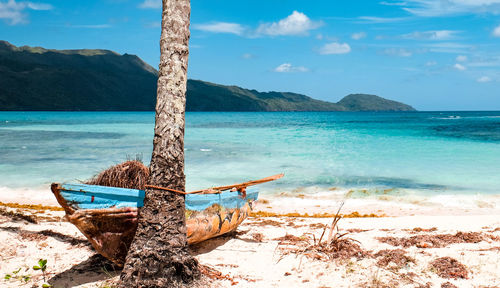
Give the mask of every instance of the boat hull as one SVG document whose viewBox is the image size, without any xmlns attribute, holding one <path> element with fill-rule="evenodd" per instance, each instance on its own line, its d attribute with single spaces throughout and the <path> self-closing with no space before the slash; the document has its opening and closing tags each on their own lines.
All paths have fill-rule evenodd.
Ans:
<svg viewBox="0 0 500 288">
<path fill-rule="evenodd" d="M 138 214 L 143 204 L 144 191 L 138 190 L 79 184 L 75 185 L 65 184 L 52 184 L 51 189 L 59 203 L 65 210 L 68 221 L 76 226 L 90 242 L 95 250 L 118 265 L 122 266 L 137 228 Z M 252 201 L 256 200 L 258 195 L 258 189 L 248 189 L 245 199 L 236 192 L 225 192 L 218 194 L 186 195 L 186 212 L 187 238 L 188 244 L 194 244 L 235 230 L 250 213 Z"/>
</svg>

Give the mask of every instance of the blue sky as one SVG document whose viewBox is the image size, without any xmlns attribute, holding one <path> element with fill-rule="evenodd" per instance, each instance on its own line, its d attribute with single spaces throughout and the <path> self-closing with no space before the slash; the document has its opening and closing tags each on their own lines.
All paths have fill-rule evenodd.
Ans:
<svg viewBox="0 0 500 288">
<path fill-rule="evenodd" d="M 350 93 L 368 93 L 408 103 L 420 110 L 500 110 L 500 0 L 388 0 L 384 1 L 352 0 L 348 1 L 222 0 L 192 0 L 189 78 L 265 91 L 288 91 L 302 93 L 315 98 L 335 102 Z M 56 49 L 102 48 L 137 55 L 156 68 L 159 60 L 159 45 L 161 10 L 161 0 L 122 0 L 82 1 L 52 0 L 28 1 L 0 0 L 0 38 L 16 45 L 39 46 Z"/>
</svg>

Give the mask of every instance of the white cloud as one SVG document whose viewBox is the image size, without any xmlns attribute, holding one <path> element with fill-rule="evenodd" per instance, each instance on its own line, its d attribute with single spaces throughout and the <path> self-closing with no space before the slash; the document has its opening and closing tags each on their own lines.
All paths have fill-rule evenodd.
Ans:
<svg viewBox="0 0 500 288">
<path fill-rule="evenodd" d="M 321 47 L 319 53 L 323 55 L 338 54 L 345 54 L 350 52 L 351 51 L 351 47 L 347 43 L 343 43 L 331 42 L 333 43 L 328 43 Z"/>
<path fill-rule="evenodd" d="M 159 21 L 152 21 L 154 22 L 150 22 L 144 25 L 145 27 L 150 28 L 157 28 L 161 27 L 161 22 Z"/>
<path fill-rule="evenodd" d="M 355 40 L 359 40 L 364 38 L 368 35 L 364 32 L 360 32 L 358 33 L 353 33 L 351 36 L 351 38 Z"/>
<path fill-rule="evenodd" d="M 69 27 L 75 28 L 79 28 L 96 29 L 104 29 L 113 27 L 109 24 L 90 24 L 86 25 L 70 25 Z"/>
<path fill-rule="evenodd" d="M 500 25 L 494 29 L 493 32 L 493 36 L 498 37 L 500 37 Z"/>
<path fill-rule="evenodd" d="M 162 7 L 162 1 L 160 0 L 144 0 L 139 6 L 139 8 L 146 9 L 158 9 Z"/>
<path fill-rule="evenodd" d="M 458 70 L 461 71 L 465 71 L 467 69 L 464 65 L 457 63 L 453 66 L 453 67 Z"/>
<path fill-rule="evenodd" d="M 282 73 L 301 72 L 307 72 L 310 70 L 305 67 L 301 66 L 294 66 L 290 63 L 284 63 L 272 70 L 275 72 Z"/>
<path fill-rule="evenodd" d="M 193 29 L 217 33 L 228 33 L 251 38 L 263 36 L 307 36 L 311 30 L 319 28 L 322 24 L 322 22 L 313 21 L 303 13 L 294 10 L 293 13 L 287 17 L 277 22 L 265 23 L 261 24 L 254 30 L 237 23 L 219 22 L 214 22 L 210 23 L 193 25 Z M 317 34 L 318 39 L 323 38 L 322 34 Z"/>
<path fill-rule="evenodd" d="M 250 53 L 244 53 L 241 57 L 244 59 L 251 59 L 255 58 L 255 55 L 254 55 Z"/>
<path fill-rule="evenodd" d="M 257 34 L 273 36 L 287 35 L 302 36 L 308 35 L 309 31 L 319 28 L 323 24 L 320 22 L 313 21 L 303 13 L 297 11 L 293 11 L 293 13 L 287 17 L 277 22 L 268 23 L 264 23 L 259 26 L 256 31 Z"/>
<path fill-rule="evenodd" d="M 500 67 L 500 56 L 486 56 L 482 57 L 476 58 L 472 61 L 468 62 L 468 66 L 475 67 Z"/>
<path fill-rule="evenodd" d="M 455 34 L 459 33 L 459 31 L 447 30 L 433 30 L 431 31 L 418 31 L 408 34 L 403 35 L 402 37 L 406 39 L 425 40 L 449 40 L 454 38 Z"/>
<path fill-rule="evenodd" d="M 245 29 L 243 26 L 237 23 L 219 22 L 212 22 L 214 23 L 201 24 L 193 25 L 193 29 L 210 32 L 215 33 L 226 33 L 238 35 L 242 35 L 244 33 Z"/>
<path fill-rule="evenodd" d="M 466 62 L 468 59 L 468 57 L 464 55 L 460 55 L 456 57 L 456 61 L 459 62 Z"/>
<path fill-rule="evenodd" d="M 479 78 L 478 77 L 477 82 L 484 83 L 492 81 L 493 80 L 489 77 L 487 76 L 483 76 Z"/>
<path fill-rule="evenodd" d="M 466 44 L 451 42 L 440 42 L 442 43 L 437 43 L 427 44 L 423 46 L 426 47 L 432 52 L 442 53 L 446 53 L 461 54 L 470 52 L 475 47 L 470 45 Z"/>
<path fill-rule="evenodd" d="M 390 23 L 399 22 L 409 19 L 407 18 L 401 17 L 397 17 L 389 18 L 383 17 L 366 16 L 362 16 L 357 18 L 357 19 L 362 20 L 361 23 Z"/>
<path fill-rule="evenodd" d="M 437 62 L 435 61 L 429 61 L 427 62 L 426 62 L 425 66 L 431 67 L 432 66 L 436 66 L 437 64 Z"/>
<path fill-rule="evenodd" d="M 7 22 L 10 25 L 24 24 L 28 23 L 28 15 L 23 11 L 28 10 L 49 10 L 53 9 L 52 5 L 43 3 L 25 2 L 16 2 L 16 0 L 10 0 L 6 3 L 0 2 L 0 18 Z"/>
<path fill-rule="evenodd" d="M 414 54 L 412 52 L 402 48 L 388 48 L 390 49 L 385 49 L 383 52 L 384 54 L 392 56 L 405 57 L 410 57 Z"/>
<path fill-rule="evenodd" d="M 383 1 L 378 4 L 389 6 L 403 6 L 407 5 L 407 2 L 393 2 Z"/>
<path fill-rule="evenodd" d="M 53 9 L 52 5 L 44 3 L 40 3 L 26 2 L 20 2 L 26 4 L 27 8 L 34 10 L 51 10 Z"/>
<path fill-rule="evenodd" d="M 402 9 L 417 16 L 426 17 L 434 17 L 458 14 L 474 14 L 491 13 L 496 14 L 500 12 L 500 0 L 424 0 L 406 0 L 407 4 Z"/>
</svg>

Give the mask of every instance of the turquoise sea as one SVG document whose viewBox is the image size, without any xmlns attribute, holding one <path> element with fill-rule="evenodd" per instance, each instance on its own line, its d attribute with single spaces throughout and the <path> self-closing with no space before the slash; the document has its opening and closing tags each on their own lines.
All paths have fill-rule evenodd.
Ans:
<svg viewBox="0 0 500 288">
<path fill-rule="evenodd" d="M 303 193 L 325 193 L 354 190 L 354 197 L 377 197 L 382 194 L 402 198 L 416 196 L 429 197 L 446 195 L 451 196 L 500 196 L 500 112 L 409 112 L 404 113 L 306 112 L 249 112 L 239 113 L 193 112 L 186 115 L 186 137 L 185 142 L 187 186 L 188 190 L 245 181 L 284 172 L 285 179 L 261 186 L 265 194 L 299 191 Z M 111 165 L 142 155 L 143 162 L 148 163 L 151 155 L 154 123 L 154 112 L 0 112 L 0 193 L 15 193 L 16 189 L 47 190 L 51 182 L 73 182 L 86 179 Z"/>
</svg>

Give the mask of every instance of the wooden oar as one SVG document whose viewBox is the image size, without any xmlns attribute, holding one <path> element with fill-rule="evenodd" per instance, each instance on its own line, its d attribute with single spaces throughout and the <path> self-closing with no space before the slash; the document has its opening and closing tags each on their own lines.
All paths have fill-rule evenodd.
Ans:
<svg viewBox="0 0 500 288">
<path fill-rule="evenodd" d="M 233 188 L 239 191 L 247 187 L 259 184 L 276 180 L 281 178 L 285 175 L 283 173 L 256 180 L 249 181 L 247 182 L 239 183 L 231 185 L 222 186 L 188 192 L 180 191 L 163 187 L 156 186 L 150 185 L 145 185 L 146 188 L 150 188 L 168 191 L 186 195 L 189 194 L 195 194 L 205 192 L 205 193 L 209 191 L 215 191 L 211 193 L 219 193 L 226 190 L 233 189 Z"/>
<path fill-rule="evenodd" d="M 209 188 L 210 189 L 196 190 L 198 191 L 187 192 L 190 194 L 199 193 L 204 191 L 211 190 L 223 191 L 228 190 L 234 188 L 237 190 L 251 186 L 259 184 L 276 180 L 281 178 L 285 175 L 283 173 L 256 180 L 249 181 L 247 182 L 239 183 L 231 185 L 222 186 Z"/>
</svg>

